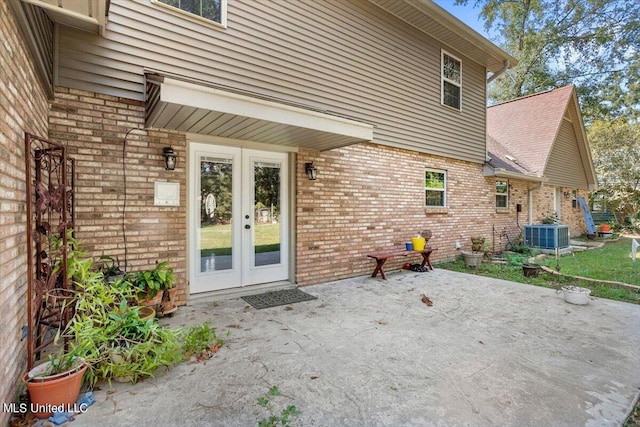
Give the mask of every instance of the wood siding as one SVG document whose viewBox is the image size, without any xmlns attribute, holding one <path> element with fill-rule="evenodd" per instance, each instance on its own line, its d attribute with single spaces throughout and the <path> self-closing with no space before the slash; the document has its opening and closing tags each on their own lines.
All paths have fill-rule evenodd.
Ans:
<svg viewBox="0 0 640 427">
<path fill-rule="evenodd" d="M 573 123 L 564 118 L 554 145 L 551 151 L 546 169 L 545 174 L 549 179 L 549 184 L 559 186 L 580 189 L 588 189 L 588 184 L 583 165 L 582 157 L 578 145 Z"/>
<path fill-rule="evenodd" d="M 205 81 L 286 101 L 298 103 L 375 125 L 374 142 L 381 144 L 481 163 L 485 158 L 485 68 L 445 46 L 365 0 L 275 2 L 230 0 L 228 6 L 228 25 L 226 29 L 171 11 L 145 0 L 114 0 L 111 4 L 108 22 L 104 37 L 63 28 L 60 32 L 58 85 L 139 100 L 144 100 L 144 70 L 148 69 Z M 463 60 L 462 112 L 440 106 L 440 51 L 441 47 Z"/>
</svg>

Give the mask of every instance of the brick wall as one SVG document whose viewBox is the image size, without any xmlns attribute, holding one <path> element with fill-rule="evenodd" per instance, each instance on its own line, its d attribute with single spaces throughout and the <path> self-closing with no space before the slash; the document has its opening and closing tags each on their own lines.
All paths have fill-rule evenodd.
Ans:
<svg viewBox="0 0 640 427">
<path fill-rule="evenodd" d="M 574 208 L 572 205 L 572 188 L 561 187 L 561 203 L 560 222 L 569 226 L 569 232 L 571 237 L 576 237 L 585 234 L 587 230 L 579 206 Z M 541 188 L 534 191 L 533 216 L 533 224 L 540 223 L 543 218 L 555 212 L 554 201 L 554 193 L 557 187 L 547 186 Z M 578 194 L 588 200 L 588 190 L 579 190 Z M 564 194 L 565 192 L 571 195 L 568 199 Z"/>
<path fill-rule="evenodd" d="M 303 149 L 298 153 L 297 170 L 297 248 L 297 262 L 296 281 L 302 285 L 372 273 L 374 262 L 366 257 L 367 253 L 395 246 L 401 246 L 420 230 L 429 229 L 434 233 L 429 244 L 439 249 L 433 256 L 432 260 L 443 260 L 455 258 L 460 252 L 454 248 L 456 240 L 462 244 L 462 249 L 470 249 L 471 235 L 483 235 L 490 243 L 494 222 L 497 228 L 514 221 L 513 215 L 505 214 L 496 224 L 495 213 L 495 180 L 482 176 L 482 165 L 372 144 L 360 144 L 323 153 Z M 426 168 L 447 170 L 448 185 L 446 209 L 429 210 L 424 208 L 424 172 Z M 312 160 L 318 169 L 318 179 L 310 182 L 304 172 L 304 164 Z M 405 259 L 388 260 L 389 269 L 398 268 Z"/>
<path fill-rule="evenodd" d="M 126 254 L 128 272 L 152 267 L 158 261 L 169 260 L 178 278 L 178 294 L 182 304 L 186 299 L 186 141 L 184 134 L 163 130 L 144 130 L 144 104 L 136 101 L 57 86 L 49 117 L 50 138 L 67 146 L 69 155 L 76 158 L 76 231 L 83 248 L 96 259 L 102 254 L 118 257 L 123 265 Z M 154 207 L 154 185 L 156 181 L 180 182 L 180 207 Z M 162 151 L 165 146 L 172 146 L 177 153 L 178 163 L 175 171 L 165 171 Z M 126 231 L 123 235 L 123 212 Z M 126 205 L 125 200 L 125 180 L 126 184 Z"/>
<path fill-rule="evenodd" d="M 46 95 L 37 78 L 22 38 L 6 2 L 0 2 L 0 33 L 2 37 L 0 44 L 0 118 L 0 379 L 0 403 L 8 403 L 14 400 L 21 376 L 26 370 L 27 357 L 26 342 L 21 340 L 21 329 L 27 322 L 27 303 L 26 299 L 27 281 L 26 202 L 24 136 L 25 132 L 46 136 L 47 130 L 47 100 Z M 0 411 L 0 425 L 6 425 L 10 414 Z"/>
<path fill-rule="evenodd" d="M 514 243 L 520 236 L 522 232 L 522 227 L 527 224 L 528 206 L 528 188 L 532 185 L 530 182 L 514 180 L 507 180 L 509 184 L 508 197 L 508 208 L 496 208 L 494 214 L 494 219 L 495 229 L 492 233 L 489 247 L 496 252 L 504 250 L 508 242 Z M 517 204 L 521 204 L 521 212 L 517 212 Z M 495 178 L 490 181 L 495 185 Z"/>
</svg>

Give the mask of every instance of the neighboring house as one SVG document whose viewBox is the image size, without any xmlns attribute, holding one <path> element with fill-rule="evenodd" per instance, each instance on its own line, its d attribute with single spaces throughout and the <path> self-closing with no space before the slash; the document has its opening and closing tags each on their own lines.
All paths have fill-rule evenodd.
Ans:
<svg viewBox="0 0 640 427">
<path fill-rule="evenodd" d="M 10 401 L 26 360 L 21 334 L 26 321 L 27 256 L 26 223 L 25 132 L 33 133 L 64 145 L 76 162 L 75 193 L 75 233 L 91 256 L 110 255 L 125 259 L 129 271 L 152 266 L 158 260 L 169 260 L 177 272 L 182 300 L 214 291 L 234 292 L 242 287 L 292 283 L 303 285 L 372 273 L 373 266 L 366 253 L 404 243 L 421 230 L 431 229 L 439 260 L 456 257 L 458 244 L 468 248 L 472 234 L 497 239 L 503 227 L 516 222 L 496 207 L 495 178 L 482 176 L 486 155 L 486 78 L 505 72 L 514 59 L 429 0 L 259 1 L 201 1 L 205 7 L 192 14 L 169 5 L 169 0 L 122 0 L 60 3 L 56 0 L 6 0 L 0 3 L 0 28 L 2 32 L 0 94 L 2 104 L 0 174 L 2 205 L 1 239 L 0 362 L 4 371 L 0 399 Z M 164 170 L 163 149 L 170 146 L 178 156 L 175 170 Z M 312 162 L 318 179 L 310 180 L 306 172 Z M 579 189 L 583 182 L 553 183 Z M 498 202 L 513 211 L 513 198 Z"/>
<path fill-rule="evenodd" d="M 588 192 L 596 188 L 597 180 L 574 86 L 564 87 L 517 99 L 489 107 L 487 114 L 487 162 L 484 175 L 495 177 L 497 206 L 508 214 L 514 212 L 514 203 L 521 205 L 521 213 L 515 212 L 519 222 L 529 224 L 539 223 L 543 218 L 556 216 L 561 223 L 568 225 L 571 237 L 583 234 L 587 231 L 576 197 L 583 196 L 588 203 Z"/>
</svg>

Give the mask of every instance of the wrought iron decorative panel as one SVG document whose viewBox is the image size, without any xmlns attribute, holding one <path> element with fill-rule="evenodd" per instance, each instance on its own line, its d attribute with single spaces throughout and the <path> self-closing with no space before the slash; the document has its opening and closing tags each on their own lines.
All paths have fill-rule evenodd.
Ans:
<svg viewBox="0 0 640 427">
<path fill-rule="evenodd" d="M 31 368 L 43 349 L 53 341 L 57 331 L 62 331 L 70 320 L 72 315 L 72 306 L 69 302 L 72 295 L 71 285 L 67 276 L 67 257 L 74 224 L 74 181 L 75 161 L 67 157 L 64 146 L 30 134 L 25 134 L 25 146 L 27 197 L 28 282 L 28 367 Z"/>
</svg>

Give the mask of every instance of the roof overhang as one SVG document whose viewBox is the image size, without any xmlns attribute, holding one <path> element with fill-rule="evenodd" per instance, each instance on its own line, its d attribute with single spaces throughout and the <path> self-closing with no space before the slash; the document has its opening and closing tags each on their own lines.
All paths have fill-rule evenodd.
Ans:
<svg viewBox="0 0 640 427">
<path fill-rule="evenodd" d="M 540 183 L 544 183 L 548 181 L 548 178 L 541 176 L 529 175 L 507 170 L 500 168 L 494 168 L 489 165 L 485 164 L 484 171 L 484 176 L 494 176 L 497 178 L 511 179 L 525 181 L 535 182 Z"/>
<path fill-rule="evenodd" d="M 373 140 L 373 125 L 321 111 L 263 97 L 256 94 L 251 95 L 223 89 L 201 82 L 187 81 L 179 78 L 147 74 L 146 126 L 233 139 L 312 149 L 322 151 Z"/>
<path fill-rule="evenodd" d="M 39 7 L 45 10 L 47 14 L 53 22 L 87 31 L 102 34 L 106 24 L 110 0 L 21 0 Z"/>
<path fill-rule="evenodd" d="M 517 65 L 518 61 L 493 43 L 442 8 L 430 0 L 400 0 L 396 1 L 380 0 L 368 0 L 447 46 L 463 54 L 472 60 L 484 66 L 489 71 L 493 73 L 500 73 L 507 68 Z"/>
</svg>

